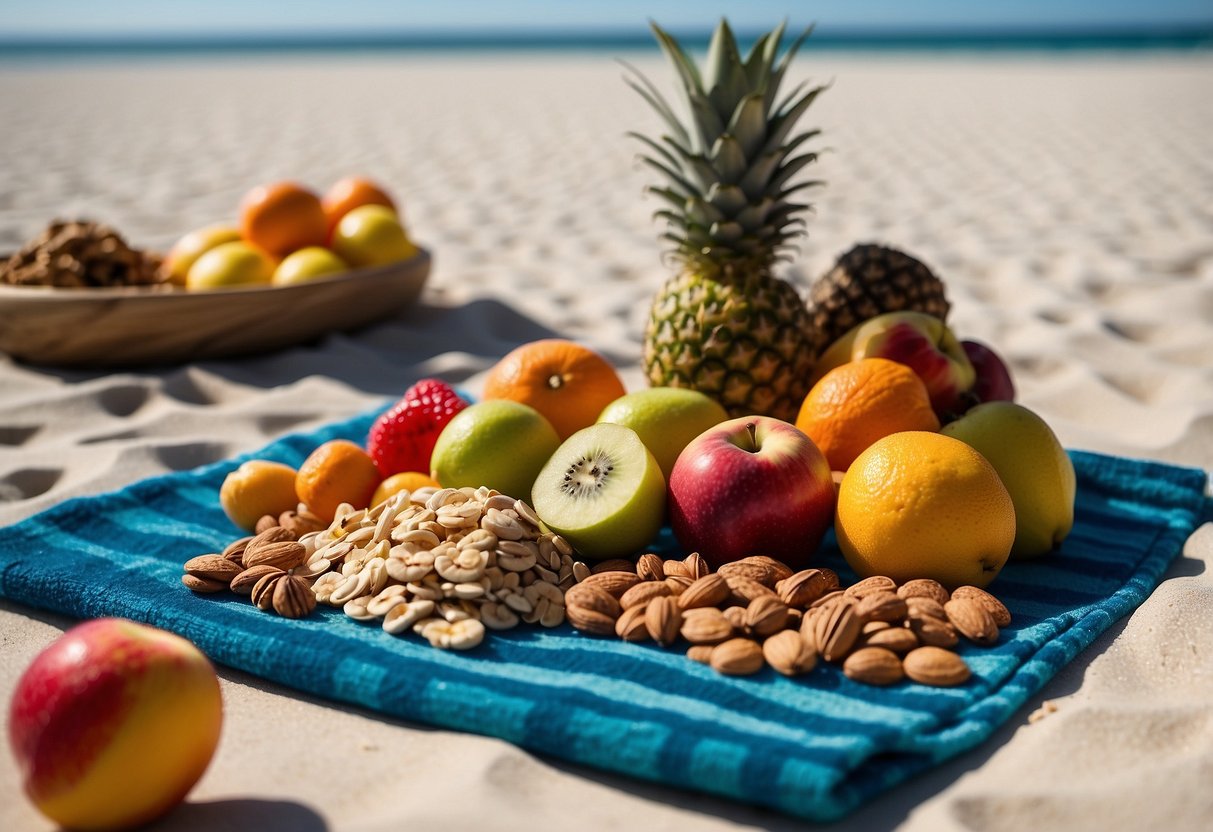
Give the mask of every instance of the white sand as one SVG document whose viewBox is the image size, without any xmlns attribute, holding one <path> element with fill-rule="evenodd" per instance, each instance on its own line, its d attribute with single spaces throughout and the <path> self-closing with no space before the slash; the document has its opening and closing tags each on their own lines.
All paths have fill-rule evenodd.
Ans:
<svg viewBox="0 0 1213 832">
<path fill-rule="evenodd" d="M 151 474 L 193 466 L 257 447 L 275 436 L 360 412 L 425 375 L 438 374 L 478 390 L 479 374 L 513 345 L 554 332 L 602 349 L 638 388 L 640 336 L 649 298 L 665 275 L 642 187 L 648 180 L 624 131 L 657 127 L 608 58 L 371 59 L 0 68 L 0 250 L 16 247 L 54 216 L 85 216 L 113 223 L 140 245 L 167 246 L 183 230 L 231 217 L 241 193 L 258 182 L 289 176 L 321 188 L 344 173 L 363 172 L 389 183 L 402 199 L 414 235 L 437 254 L 424 306 L 380 327 L 253 360 L 199 364 L 169 371 L 107 374 L 45 371 L 0 360 L 0 524 L 13 522 L 70 496 L 106 491 Z M 1023 403 L 1043 414 L 1067 445 L 1213 469 L 1213 111 L 1209 57 L 860 58 L 808 51 L 799 72 L 837 79 L 806 121 L 823 125 L 831 152 L 813 172 L 830 180 L 792 273 L 800 289 L 854 241 L 875 239 L 905 248 L 935 267 L 949 285 L 955 330 L 994 345 L 1011 360 Z M 1099 639 L 983 747 L 877 799 L 854 818 L 865 829 L 1205 829 L 1213 823 L 1213 526 L 1204 526 L 1146 604 Z M 711 798 L 675 792 L 540 760 L 501 742 L 393 723 L 298 696 L 239 673 L 223 671 L 227 718 L 220 753 L 190 799 L 163 827 L 363 830 L 413 828 L 715 829 L 793 827 L 788 819 Z M 0 604 L 0 697 L 6 701 L 23 666 L 71 622 Z M 0 829 L 48 828 L 23 799 L 0 801 Z M 10 755 L 0 754 L 0 790 L 16 795 L 16 774 Z M 1031 725 L 1027 716 L 1047 700 L 1057 708 Z M 665 69 L 645 59 L 640 63 L 664 84 Z"/>
</svg>

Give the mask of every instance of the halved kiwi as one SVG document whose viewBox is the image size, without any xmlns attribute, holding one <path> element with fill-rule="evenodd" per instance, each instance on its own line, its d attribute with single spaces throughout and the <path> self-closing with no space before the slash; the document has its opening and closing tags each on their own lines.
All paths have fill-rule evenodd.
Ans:
<svg viewBox="0 0 1213 832">
<path fill-rule="evenodd" d="M 603 423 L 584 428 L 568 438 L 551 457 L 536 478 L 532 492 L 532 505 L 546 526 L 564 536 L 583 557 L 597 560 L 629 556 L 649 544 L 658 532 L 664 515 L 666 489 L 661 470 L 656 460 L 633 430 L 616 424 Z"/>
</svg>

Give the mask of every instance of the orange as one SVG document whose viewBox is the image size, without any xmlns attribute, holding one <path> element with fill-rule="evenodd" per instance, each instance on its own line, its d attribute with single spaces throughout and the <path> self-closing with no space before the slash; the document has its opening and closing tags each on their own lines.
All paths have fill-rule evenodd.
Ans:
<svg viewBox="0 0 1213 832">
<path fill-rule="evenodd" d="M 311 246 L 325 246 L 329 227 L 319 198 L 309 190 L 291 182 L 279 182 L 256 187 L 246 194 L 240 205 L 239 225 L 241 236 L 247 241 L 279 259 L 296 250 Z"/>
<path fill-rule="evenodd" d="M 551 423 L 562 441 L 577 431 L 594 423 L 606 406 L 626 392 L 623 384 L 613 367 L 599 354 L 581 345 L 563 339 L 545 339 L 520 346 L 507 355 L 490 370 L 484 385 L 484 399 L 508 399 L 526 404 L 538 411 Z"/>
<path fill-rule="evenodd" d="M 926 387 L 916 373 L 905 365 L 883 358 L 867 358 L 841 365 L 828 372 L 813 387 L 803 402 L 795 425 L 810 437 L 827 458 L 833 470 L 845 471 L 859 455 L 878 439 L 899 431 L 916 430 L 939 431 L 940 423 L 932 408 Z"/>
<path fill-rule="evenodd" d="M 220 489 L 219 496 L 221 506 L 229 518 L 239 527 L 251 531 L 261 517 L 268 514 L 276 517 L 283 512 L 296 509 L 298 501 L 296 490 L 296 470 L 282 463 L 263 460 L 249 460 L 227 475 Z"/>
<path fill-rule="evenodd" d="M 852 569 L 861 577 L 887 575 L 900 583 L 914 578 L 931 578 L 949 587 L 989 585 L 1006 562 L 1017 532 L 1013 500 L 992 465 L 972 447 L 950 436 L 926 431 L 906 431 L 883 437 L 862 453 L 847 470 L 839 489 L 835 525 L 839 546 Z"/>
<path fill-rule="evenodd" d="M 370 180 L 359 177 L 346 177 L 335 183 L 324 195 L 321 201 L 327 224 L 327 232 L 330 236 L 340 219 L 352 209 L 366 205 L 379 205 L 384 206 L 398 213 L 396 206 L 387 192 Z"/>
<path fill-rule="evenodd" d="M 333 440 L 320 445 L 300 466 L 295 482 L 298 499 L 306 504 L 311 511 L 327 522 L 331 522 L 340 503 L 350 503 L 356 508 L 367 508 L 381 478 L 377 466 L 361 447 L 347 440 Z"/>
<path fill-rule="evenodd" d="M 409 471 L 395 474 L 385 479 L 379 484 L 370 500 L 369 506 L 375 506 L 392 496 L 402 491 L 414 491 L 424 487 L 441 488 L 440 484 L 428 475 L 421 472 Z"/>
</svg>

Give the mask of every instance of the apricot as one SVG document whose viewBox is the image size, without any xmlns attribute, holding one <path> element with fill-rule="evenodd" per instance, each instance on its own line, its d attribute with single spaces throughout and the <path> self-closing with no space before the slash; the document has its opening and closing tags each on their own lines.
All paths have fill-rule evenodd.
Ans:
<svg viewBox="0 0 1213 832">
<path fill-rule="evenodd" d="M 325 246 L 328 226 L 320 200 L 313 192 L 293 182 L 279 182 L 256 187 L 246 194 L 240 205 L 240 233 L 245 240 L 279 259 L 296 250 L 311 246 Z"/>
<path fill-rule="evenodd" d="M 226 477 L 220 489 L 220 503 L 227 516 L 240 528 L 252 531 L 260 518 L 267 514 L 277 517 L 281 512 L 296 509 L 299 499 L 296 493 L 296 470 L 286 464 L 263 460 L 251 460 L 244 463 Z"/>
<path fill-rule="evenodd" d="M 295 481 L 295 490 L 298 497 L 314 513 L 327 523 L 332 521 L 340 504 L 348 503 L 357 508 L 368 508 L 382 476 L 373 460 L 361 447 L 347 440 L 331 440 L 318 447 L 300 466 Z"/>
</svg>

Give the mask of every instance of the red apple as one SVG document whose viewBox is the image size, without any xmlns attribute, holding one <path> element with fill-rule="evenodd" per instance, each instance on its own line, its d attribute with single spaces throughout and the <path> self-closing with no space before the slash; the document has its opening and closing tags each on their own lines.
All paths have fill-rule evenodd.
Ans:
<svg viewBox="0 0 1213 832">
<path fill-rule="evenodd" d="M 1006 364 L 995 351 L 983 343 L 972 340 L 962 340 L 961 345 L 976 371 L 976 381 L 971 391 L 978 403 L 994 401 L 1014 401 L 1016 392 L 1009 369 Z"/>
<path fill-rule="evenodd" d="M 10 745 L 18 763 L 25 791 L 36 807 L 56 823 L 72 829 L 119 829 L 150 822 L 179 803 L 206 769 L 218 742 L 222 713 L 219 684 L 210 662 L 188 641 L 171 633 L 121 619 L 100 619 L 74 627 L 36 657 L 19 680 L 10 705 L 8 727 Z"/>
<path fill-rule="evenodd" d="M 676 538 L 687 551 L 698 551 L 714 568 L 750 555 L 766 555 L 783 561 L 793 568 L 805 567 L 833 519 L 835 492 L 831 470 L 823 454 L 804 433 L 784 421 L 755 415 L 724 422 L 700 434 L 680 454 L 672 469 L 668 487 L 670 519 Z"/>
<path fill-rule="evenodd" d="M 881 357 L 907 365 L 917 373 L 927 387 L 933 408 L 941 418 L 962 411 L 962 395 L 971 389 L 976 379 L 975 370 L 959 341 L 940 318 L 917 312 L 894 312 L 874 317 L 862 325 L 856 335 L 851 360 L 874 357 Z"/>
</svg>

